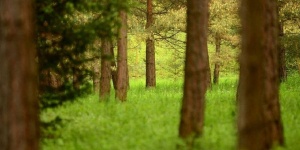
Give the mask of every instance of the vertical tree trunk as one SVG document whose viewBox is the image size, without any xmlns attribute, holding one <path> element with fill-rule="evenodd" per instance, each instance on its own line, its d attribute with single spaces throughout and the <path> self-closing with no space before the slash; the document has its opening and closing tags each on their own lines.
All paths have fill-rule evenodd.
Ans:
<svg viewBox="0 0 300 150">
<path fill-rule="evenodd" d="M 238 95 L 238 149 L 245 150 L 259 150 L 270 149 L 266 133 L 265 120 L 263 113 L 263 108 L 264 94 L 263 90 L 264 84 L 264 73 L 263 61 L 264 49 L 263 45 L 264 37 L 263 38 L 264 24 L 263 22 L 264 18 L 264 10 L 263 8 L 265 0 L 242 0 L 241 13 L 242 11 L 242 25 L 243 29 L 242 42 L 242 51 L 240 57 L 240 71 Z"/>
<path fill-rule="evenodd" d="M 146 87 L 155 87 L 156 85 L 156 77 L 155 60 L 155 51 L 154 36 L 151 28 L 152 28 L 154 22 L 153 15 L 153 4 L 152 0 L 147 0 L 147 17 L 146 30 L 148 30 L 149 34 L 147 39 L 146 42 Z"/>
<path fill-rule="evenodd" d="M 279 105 L 278 96 L 277 53 L 277 27 L 275 7 L 275 1 L 269 0 L 242 0 L 242 17 L 243 35 L 242 50 L 240 62 L 240 77 L 238 93 L 239 112 L 238 119 L 238 149 L 249 150 L 255 149 L 259 150 L 270 149 L 275 142 L 281 144 L 283 143 L 282 128 Z"/>
<path fill-rule="evenodd" d="M 111 66 L 111 73 L 113 84 L 114 90 L 118 89 L 117 88 L 117 67 L 115 59 L 114 49 L 112 43 L 111 45 L 111 49 L 110 47 L 112 57 Z"/>
<path fill-rule="evenodd" d="M 216 50 L 216 55 L 218 58 L 218 59 L 215 63 L 214 73 L 213 82 L 214 84 L 218 84 L 219 80 L 220 64 L 219 57 L 220 53 L 221 39 L 219 35 L 217 33 L 215 38 Z"/>
<path fill-rule="evenodd" d="M 120 100 L 121 101 L 126 101 L 127 95 L 127 89 L 128 83 L 127 78 L 128 80 L 127 69 L 127 15 L 125 11 L 123 10 L 121 11 L 120 12 L 120 16 L 122 24 L 122 26 L 119 33 L 118 43 L 117 70 L 117 83 L 116 98 Z"/>
<path fill-rule="evenodd" d="M 39 149 L 39 118 L 37 88 L 37 84 L 36 63 L 35 61 L 36 53 L 34 41 L 34 34 L 35 30 L 34 25 L 34 12 L 33 1 L 29 0 L 0 0 L 0 61 L 1 59 L 0 68 L 0 146 L 2 150 L 35 150 Z"/>
<path fill-rule="evenodd" d="M 184 139 L 191 138 L 193 139 L 197 136 L 201 134 L 203 130 L 204 116 L 204 110 L 205 94 L 208 87 L 207 86 L 209 65 L 208 60 L 207 38 L 208 16 L 208 0 L 187 0 L 187 39 L 185 65 L 184 90 L 182 107 L 181 112 L 181 118 L 179 130 L 179 136 Z"/>
<path fill-rule="evenodd" d="M 108 39 L 104 39 L 102 40 L 101 63 L 101 70 L 100 87 L 100 98 L 108 98 L 110 94 L 110 90 L 111 86 L 110 82 L 111 80 L 111 57 L 112 59 L 111 50 L 111 43 Z"/>
<path fill-rule="evenodd" d="M 74 90 L 79 92 L 80 90 L 80 72 L 78 66 L 74 66 L 73 69 L 73 88 Z"/>
<path fill-rule="evenodd" d="M 283 131 L 283 127 L 281 117 L 280 107 L 279 100 L 279 90 L 278 55 L 278 42 L 280 42 L 278 39 L 278 29 L 277 6 L 277 1 L 273 0 L 265 0 L 265 15 L 264 19 L 265 23 L 264 30 L 265 37 L 264 41 L 264 54 L 265 60 L 264 58 L 265 84 L 265 95 L 264 110 L 264 114 L 266 119 L 266 123 L 269 133 L 271 137 L 270 142 L 272 146 L 274 143 L 282 145 L 284 144 Z"/>
<path fill-rule="evenodd" d="M 284 26 L 283 22 L 279 21 L 278 28 L 279 26 L 279 30 L 278 34 L 279 36 L 278 53 L 278 60 L 279 76 L 280 82 L 282 82 L 286 81 L 287 77 L 286 65 L 285 56 L 286 51 L 285 50 L 282 39 L 283 39 L 284 35 L 284 33 L 283 26 Z"/>
</svg>

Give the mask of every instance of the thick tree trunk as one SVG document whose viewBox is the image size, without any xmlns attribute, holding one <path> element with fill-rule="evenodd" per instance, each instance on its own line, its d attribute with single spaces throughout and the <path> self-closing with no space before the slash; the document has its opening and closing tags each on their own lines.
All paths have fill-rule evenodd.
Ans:
<svg viewBox="0 0 300 150">
<path fill-rule="evenodd" d="M 154 22 L 153 15 L 153 4 L 152 0 L 147 0 L 147 17 L 146 30 L 148 30 L 149 34 L 147 39 L 146 42 L 146 87 L 155 87 L 156 85 L 156 77 L 155 60 L 155 51 L 154 36 L 151 27 L 152 27 Z"/>
<path fill-rule="evenodd" d="M 263 90 L 264 84 L 264 69 L 263 65 L 264 57 L 263 37 L 264 25 L 264 15 L 263 17 L 264 11 L 263 6 L 265 0 L 242 0 L 241 13 L 242 11 L 242 24 L 243 28 L 242 43 L 242 51 L 240 57 L 240 71 L 238 95 L 238 149 L 245 150 L 259 150 L 270 149 L 266 133 L 265 119 L 263 113 L 263 108 L 264 94 Z"/>
<path fill-rule="evenodd" d="M 287 74 L 286 67 L 285 54 L 286 52 L 284 47 L 283 42 L 282 40 L 284 36 L 284 32 L 283 27 L 284 26 L 283 22 L 279 21 L 279 26 L 278 24 L 279 30 L 278 34 L 279 36 L 278 56 L 278 60 L 279 76 L 280 82 L 283 82 L 287 80 Z"/>
<path fill-rule="evenodd" d="M 214 84 L 218 84 L 219 80 L 220 64 L 219 58 L 220 52 L 221 42 L 221 38 L 220 37 L 217 33 L 215 38 L 216 50 L 216 55 L 218 58 L 218 59 L 215 63 L 214 71 L 213 82 Z"/>
<path fill-rule="evenodd" d="M 36 53 L 34 39 L 34 34 L 35 30 L 34 25 L 34 12 L 33 1 L 29 0 L 0 0 L 0 61 L 1 59 L 0 68 L 0 144 L 1 150 L 39 150 L 39 122 L 37 78 L 36 61 L 35 63 Z"/>
<path fill-rule="evenodd" d="M 209 77 L 207 72 L 209 71 L 207 40 L 208 14 L 208 0 L 187 0 L 187 39 L 185 65 L 184 90 L 182 107 L 181 112 L 181 118 L 179 130 L 179 137 L 186 139 L 190 138 L 194 139 L 196 136 L 201 135 L 203 130 L 204 118 L 204 110 L 205 94 L 208 87 L 207 81 Z"/>
<path fill-rule="evenodd" d="M 268 129 L 268 131 L 271 137 L 270 142 L 272 144 L 276 143 L 277 144 L 284 145 L 283 131 L 283 127 L 281 117 L 280 107 L 279 100 L 279 86 L 278 63 L 278 42 L 280 42 L 278 39 L 278 26 L 277 9 L 277 5 L 275 0 L 266 0 L 265 5 L 265 15 L 264 19 L 265 23 L 264 30 L 265 37 L 264 42 L 265 46 L 264 54 L 265 60 L 264 58 L 265 80 L 265 93 L 264 112 L 266 124 Z"/>
<path fill-rule="evenodd" d="M 260 150 L 271 149 L 272 145 L 275 143 L 283 144 L 282 129 L 282 125 L 281 121 L 278 96 L 277 53 L 277 27 L 275 7 L 275 1 L 269 0 L 242 0 L 242 17 L 243 35 L 242 50 L 240 62 L 240 77 L 238 93 L 239 112 L 238 119 L 238 149 L 249 150 L 255 149 Z"/>
<path fill-rule="evenodd" d="M 102 42 L 101 60 L 101 70 L 100 87 L 100 98 L 108 98 L 110 94 L 111 82 L 111 61 L 112 57 L 111 50 L 111 43 L 109 40 L 105 39 L 103 39 Z"/>
<path fill-rule="evenodd" d="M 117 66 L 117 83 L 116 98 L 120 100 L 121 101 L 126 101 L 127 95 L 128 78 L 127 71 L 127 15 L 125 11 L 123 10 L 121 11 L 120 12 L 120 19 L 121 17 L 122 26 L 119 33 L 118 43 L 118 47 Z"/>
</svg>

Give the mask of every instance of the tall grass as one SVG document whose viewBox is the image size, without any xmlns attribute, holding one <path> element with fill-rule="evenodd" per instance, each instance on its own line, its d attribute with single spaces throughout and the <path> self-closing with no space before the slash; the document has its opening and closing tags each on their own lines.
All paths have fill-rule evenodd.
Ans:
<svg viewBox="0 0 300 150">
<path fill-rule="evenodd" d="M 161 150 L 173 150 L 182 142 L 178 137 L 178 132 L 182 95 L 182 81 L 168 80 L 157 80 L 157 88 L 145 90 L 144 80 L 136 80 L 131 82 L 131 87 L 128 93 L 128 100 L 124 104 L 114 100 L 114 94 L 112 91 L 110 101 L 106 102 L 99 102 L 98 95 L 91 95 L 85 98 L 78 99 L 76 102 L 67 104 L 55 109 L 49 109 L 42 112 L 41 116 L 41 120 L 46 121 L 52 120 L 58 116 L 63 120 L 56 126 L 55 131 L 45 133 L 41 142 L 43 150 Z M 215 150 L 230 150 L 236 148 L 236 110 L 235 93 L 237 86 L 237 76 L 231 75 L 220 79 L 220 84 L 213 86 L 211 91 L 208 91 L 206 103 L 204 132 L 203 136 L 196 141 L 194 149 Z M 300 99 L 298 95 L 300 87 L 300 77 L 296 75 L 289 78 L 288 81 L 281 86 L 281 97 L 282 111 L 286 141 L 286 147 L 281 149 L 286 149 L 293 150 L 300 149 L 300 145 L 297 144 L 300 137 L 300 129 L 297 128 L 300 124 L 298 116 L 300 105 Z"/>
</svg>

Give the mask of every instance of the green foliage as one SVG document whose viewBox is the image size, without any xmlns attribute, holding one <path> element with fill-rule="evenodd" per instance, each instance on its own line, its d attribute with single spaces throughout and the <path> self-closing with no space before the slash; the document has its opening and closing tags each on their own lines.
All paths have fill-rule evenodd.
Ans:
<svg viewBox="0 0 300 150">
<path fill-rule="evenodd" d="M 182 92 L 182 81 L 175 82 L 172 80 L 159 80 L 158 85 L 156 89 L 146 90 L 144 87 L 144 82 L 140 80 L 136 80 L 131 84 L 131 88 L 128 94 L 128 101 L 125 103 L 121 103 L 112 99 L 108 102 L 104 102 L 100 103 L 97 95 L 91 95 L 86 98 L 80 99 L 74 103 L 68 103 L 58 108 L 43 110 L 41 116 L 41 120 L 45 122 L 60 120 L 56 128 L 48 128 L 49 130 L 42 140 L 42 148 L 46 150 L 74 150 L 97 149 L 105 150 L 118 149 L 132 150 L 137 149 L 149 150 L 158 149 L 173 150 L 184 143 L 178 137 L 178 130 Z M 237 140 L 236 133 L 236 108 L 235 93 L 237 86 L 237 75 L 229 75 L 225 76 L 221 76 L 219 85 L 213 85 L 212 90 L 207 93 L 204 133 L 203 136 L 195 141 L 194 149 L 230 150 L 235 149 Z M 300 76 L 296 74 L 289 77 L 286 83 L 281 85 L 281 106 L 282 116 L 286 141 L 286 147 L 280 147 L 275 149 L 286 150 L 294 150 L 300 148 L 298 142 L 300 131 L 298 127 L 300 122 L 298 117 L 300 104 L 299 93 Z M 61 119 L 54 119 L 57 117 Z"/>
</svg>

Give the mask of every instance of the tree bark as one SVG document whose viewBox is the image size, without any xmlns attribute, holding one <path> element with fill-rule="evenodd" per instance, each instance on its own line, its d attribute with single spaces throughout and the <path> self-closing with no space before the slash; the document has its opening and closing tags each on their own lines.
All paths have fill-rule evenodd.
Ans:
<svg viewBox="0 0 300 150">
<path fill-rule="evenodd" d="M 266 35 L 264 44 L 265 44 L 264 56 L 265 58 L 264 66 L 265 76 L 264 74 L 265 80 L 265 96 L 264 109 L 264 113 L 266 120 L 268 131 L 271 137 L 270 142 L 273 146 L 274 143 L 281 145 L 285 144 L 284 143 L 283 132 L 283 127 L 281 117 L 280 107 L 279 100 L 279 82 L 280 82 L 278 70 L 278 52 L 279 48 L 278 43 L 280 42 L 278 37 L 278 26 L 277 5 L 277 1 L 273 0 L 265 0 L 265 15 L 264 19 L 265 23 L 264 30 L 264 34 Z"/>
<path fill-rule="evenodd" d="M 0 68 L 0 146 L 2 150 L 39 150 L 39 122 L 37 78 L 36 61 L 35 63 L 36 54 L 34 33 L 35 31 L 34 24 L 34 12 L 33 1 L 29 0 L 0 0 L 0 61 L 1 59 Z"/>
<path fill-rule="evenodd" d="M 255 149 L 260 150 L 270 149 L 274 143 L 283 144 L 282 130 L 282 126 L 280 114 L 278 93 L 277 56 L 277 27 L 275 7 L 275 1 L 269 0 L 242 0 L 241 13 L 242 11 L 242 25 L 243 29 L 242 42 L 242 52 L 240 58 L 240 78 L 238 92 L 238 149 L 249 150 Z"/>
<path fill-rule="evenodd" d="M 120 15 L 122 26 L 120 29 L 118 41 L 118 49 L 117 68 L 117 83 L 116 98 L 120 100 L 121 101 L 126 101 L 127 95 L 128 77 L 127 72 L 128 74 L 127 67 L 127 15 L 125 11 L 123 10 L 121 10 L 119 15 Z"/>
<path fill-rule="evenodd" d="M 184 90 L 182 106 L 181 113 L 181 118 L 179 130 L 179 135 L 181 138 L 189 140 L 191 138 L 192 140 L 203 132 L 204 116 L 204 112 L 205 94 L 208 87 L 207 81 L 209 77 L 208 73 L 209 69 L 208 57 L 207 40 L 208 14 L 208 0 L 187 0 L 187 39 L 185 65 Z"/>
<path fill-rule="evenodd" d="M 213 82 L 214 84 L 218 84 L 219 80 L 220 64 L 219 58 L 220 52 L 221 42 L 221 38 L 220 37 L 217 33 L 215 38 L 216 50 L 216 55 L 218 58 L 218 60 L 216 60 L 214 69 L 214 73 Z"/>
<path fill-rule="evenodd" d="M 156 76 L 155 59 L 155 50 L 154 37 L 153 32 L 151 28 L 152 28 L 154 22 L 153 15 L 153 4 L 152 0 L 147 0 L 147 17 L 146 30 L 148 30 L 149 34 L 147 39 L 146 42 L 146 87 L 155 87 L 156 85 Z"/>
<path fill-rule="evenodd" d="M 111 80 L 111 62 L 112 58 L 111 51 L 111 43 L 108 39 L 104 39 L 102 40 L 101 63 L 101 70 L 100 87 L 100 98 L 108 98 L 110 94 L 110 90 L 111 86 L 110 82 Z"/>
</svg>

